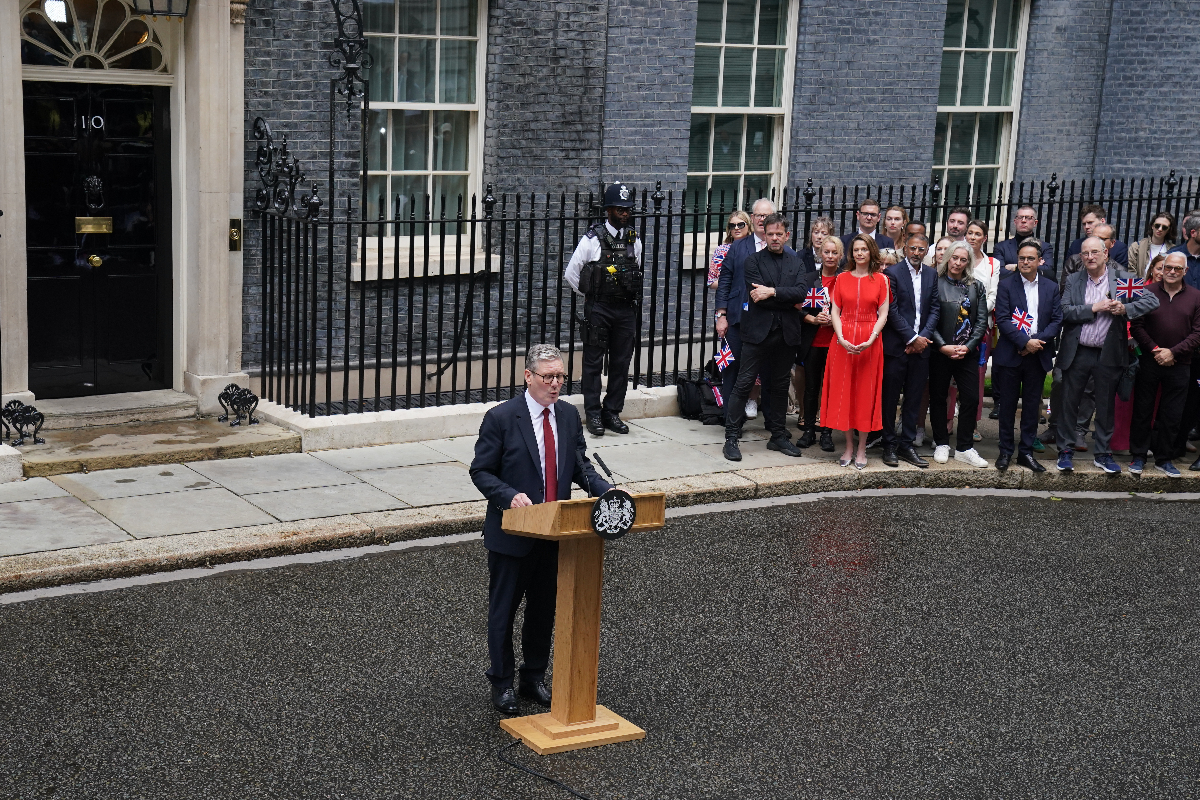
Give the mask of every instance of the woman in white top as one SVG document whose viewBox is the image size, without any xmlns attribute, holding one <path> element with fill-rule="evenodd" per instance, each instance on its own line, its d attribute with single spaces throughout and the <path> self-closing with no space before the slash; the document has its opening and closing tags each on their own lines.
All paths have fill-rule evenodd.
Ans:
<svg viewBox="0 0 1200 800">
<path fill-rule="evenodd" d="M 984 249 L 988 236 L 988 224 L 985 220 L 975 219 L 968 224 L 965 236 L 972 253 L 972 272 L 975 278 L 983 282 L 987 290 L 987 302 L 989 314 L 993 313 L 1000 278 L 1004 270 L 1004 266 L 1000 260 L 986 255 Z M 994 328 L 994 320 L 990 320 L 989 326 Z"/>
<path fill-rule="evenodd" d="M 1177 233 L 1175 217 L 1168 212 L 1160 211 L 1152 219 L 1146 230 L 1146 237 L 1128 247 L 1128 265 L 1130 270 L 1140 278 L 1146 278 L 1146 268 L 1159 254 L 1164 254 L 1174 246 Z"/>
</svg>

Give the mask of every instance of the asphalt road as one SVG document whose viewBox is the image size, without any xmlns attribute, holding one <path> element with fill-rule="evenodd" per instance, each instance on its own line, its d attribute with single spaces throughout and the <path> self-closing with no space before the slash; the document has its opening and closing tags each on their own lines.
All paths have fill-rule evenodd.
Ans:
<svg viewBox="0 0 1200 800">
<path fill-rule="evenodd" d="M 644 740 L 545 758 L 519 747 L 511 755 L 593 798 L 1200 797 L 1200 625 L 1200 572 L 1193 503 L 937 497 L 840 500 L 676 519 L 662 532 L 627 537 L 608 547 L 600 701 L 649 731 Z M 0 798 L 567 798 L 566 792 L 503 764 L 495 753 L 510 742 L 489 703 L 485 678 L 485 557 L 479 542 L 312 564 L 0 605 Z"/>
</svg>

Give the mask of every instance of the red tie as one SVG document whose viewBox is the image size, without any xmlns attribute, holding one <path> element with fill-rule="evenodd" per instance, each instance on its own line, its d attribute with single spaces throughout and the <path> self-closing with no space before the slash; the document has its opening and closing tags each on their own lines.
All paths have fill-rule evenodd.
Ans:
<svg viewBox="0 0 1200 800">
<path fill-rule="evenodd" d="M 545 502 L 558 501 L 557 463 L 555 441 L 550 420 L 550 409 L 544 407 L 542 417 L 543 434 L 545 457 Z"/>
</svg>

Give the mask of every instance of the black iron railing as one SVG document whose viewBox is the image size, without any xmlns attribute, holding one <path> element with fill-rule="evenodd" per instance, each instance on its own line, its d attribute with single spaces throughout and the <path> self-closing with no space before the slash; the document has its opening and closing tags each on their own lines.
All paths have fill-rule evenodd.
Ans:
<svg viewBox="0 0 1200 800">
<path fill-rule="evenodd" d="M 490 186 L 485 198 L 378 198 L 378 207 L 409 211 L 374 220 L 321 218 L 311 196 L 298 203 L 269 204 L 261 216 L 261 347 L 258 355 L 262 397 L 313 416 L 507 399 L 523 386 L 522 356 L 530 344 L 549 341 L 565 351 L 571 391 L 578 391 L 580 342 L 574 321 L 582 312 L 582 301 L 565 283 L 563 271 L 578 240 L 599 216 L 596 195 L 493 195 Z M 1045 182 L 986 188 L 978 198 L 943 196 L 938 185 L 817 188 L 810 186 L 782 191 L 777 204 L 793 223 L 793 242 L 806 242 L 812 221 L 830 215 L 841 231 L 853 230 L 858 203 L 870 195 L 884 206 L 903 205 L 913 219 L 925 220 L 936 238 L 951 208 L 962 205 L 992 222 L 991 241 L 1006 237 L 1016 206 L 1030 202 L 1041 219 L 1038 234 L 1051 245 L 1060 265 L 1071 241 L 1079 235 L 1079 208 L 1092 202 L 1103 206 L 1122 241 L 1139 240 L 1153 215 L 1163 209 L 1178 217 L 1200 205 L 1200 181 L 1172 176 L 1134 181 Z M 734 199 L 642 191 L 637 197 L 635 224 L 643 241 L 646 281 L 631 379 L 639 386 L 663 386 L 697 376 L 713 351 L 713 291 L 706 286 L 707 268 Z"/>
</svg>

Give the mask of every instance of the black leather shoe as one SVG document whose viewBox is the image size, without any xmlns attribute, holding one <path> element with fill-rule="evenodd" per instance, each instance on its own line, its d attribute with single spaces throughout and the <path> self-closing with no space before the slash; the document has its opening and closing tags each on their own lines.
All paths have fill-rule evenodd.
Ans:
<svg viewBox="0 0 1200 800">
<path fill-rule="evenodd" d="M 803 451 L 801 450 L 788 439 L 780 437 L 781 438 L 772 438 L 767 445 L 767 449 L 779 451 L 786 455 L 794 457 L 799 457 L 803 455 Z"/>
<path fill-rule="evenodd" d="M 895 448 L 887 446 L 885 446 L 882 458 L 884 464 L 890 467 L 898 467 L 899 462 Z"/>
<path fill-rule="evenodd" d="M 1046 468 L 1030 454 L 1023 454 L 1018 456 L 1017 462 L 1019 465 L 1028 469 L 1035 473 L 1039 473 L 1046 472 Z"/>
<path fill-rule="evenodd" d="M 1199 458 L 1188 467 L 1189 471 L 1200 471 L 1200 458 Z"/>
<path fill-rule="evenodd" d="M 512 687 L 502 687 L 493 685 L 491 691 L 493 705 L 495 709 L 505 714 L 515 714 L 519 712 L 519 705 L 516 694 Z"/>
<path fill-rule="evenodd" d="M 992 420 L 998 420 L 999 416 L 998 407 L 994 406 L 992 410 L 988 413 L 988 418 Z"/>
<path fill-rule="evenodd" d="M 586 426 L 589 433 L 596 436 L 604 436 L 605 427 L 600 417 L 596 416 L 597 417 L 589 417 L 587 420 Z"/>
<path fill-rule="evenodd" d="M 535 681 L 521 681 L 519 689 L 520 696 L 543 706 L 547 707 L 551 706 L 552 694 L 551 688 L 546 685 L 543 678 Z"/>
<path fill-rule="evenodd" d="M 904 461 L 920 468 L 927 468 L 930 464 L 918 454 L 914 448 L 910 447 L 905 447 L 897 450 L 895 455 Z"/>
<path fill-rule="evenodd" d="M 995 462 L 995 467 L 1000 471 L 1006 471 L 1010 465 L 1012 454 L 1010 453 L 1000 453 Z"/>
<path fill-rule="evenodd" d="M 732 461 L 741 461 L 742 457 L 737 439 L 731 438 L 727 438 L 723 450 L 723 454 L 726 459 Z"/>
<path fill-rule="evenodd" d="M 605 412 L 602 417 L 603 427 L 616 433 L 621 434 L 629 434 L 629 427 L 621 420 L 618 415 Z"/>
<path fill-rule="evenodd" d="M 796 442 L 796 446 L 800 448 L 807 448 L 813 445 L 816 440 L 816 436 L 814 432 L 810 430 L 804 432 Z"/>
<path fill-rule="evenodd" d="M 827 430 L 823 430 L 820 436 L 820 440 L 819 445 L 821 450 L 827 452 L 834 452 L 834 446 L 831 431 Z"/>
</svg>

